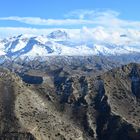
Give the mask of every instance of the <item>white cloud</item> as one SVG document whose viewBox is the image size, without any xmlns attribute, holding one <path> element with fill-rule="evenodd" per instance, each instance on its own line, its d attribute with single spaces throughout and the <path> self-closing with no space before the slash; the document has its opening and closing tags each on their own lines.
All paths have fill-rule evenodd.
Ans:
<svg viewBox="0 0 140 140">
<path fill-rule="evenodd" d="M 95 27 L 96 26 L 100 26 L 112 28 L 135 28 L 139 29 L 140 27 L 140 21 L 134 21 L 124 20 L 120 18 L 119 17 L 120 13 L 116 12 L 117 11 L 108 10 L 104 11 L 94 10 L 77 10 L 71 12 L 66 15 L 65 14 L 65 19 L 43 19 L 39 17 L 19 17 L 15 16 L 7 17 L 0 17 L 0 20 L 8 20 L 17 21 L 23 23 L 25 23 L 31 25 L 38 25 L 43 26 L 41 25 L 48 26 L 61 26 L 59 27 L 68 26 L 79 26 L 77 25 L 84 26 L 91 26 Z"/>
<path fill-rule="evenodd" d="M 101 17 L 115 17 L 119 16 L 120 13 L 115 11 L 109 10 L 104 11 L 96 10 L 86 10 L 81 9 L 73 11 L 72 11 L 65 15 L 65 17 L 69 18 L 69 17 L 73 18 L 84 19 L 88 19 L 93 20 L 94 18 Z"/>
<path fill-rule="evenodd" d="M 44 29 L 29 28 L 19 27 L 0 27 L 0 37 L 8 37 L 17 35 L 21 34 L 25 34 L 38 35 L 45 34 L 49 32 L 48 30 Z"/>
<path fill-rule="evenodd" d="M 63 30 L 67 31 L 71 33 L 71 32 L 75 34 L 81 30 L 77 29 L 71 29 L 57 28 L 48 29 L 44 28 L 43 29 L 33 28 L 19 27 L 0 27 L 0 37 L 3 37 L 1 38 L 6 37 L 15 36 L 21 34 L 26 34 L 35 36 L 38 35 L 46 35 L 50 33 L 55 30 Z"/>
<path fill-rule="evenodd" d="M 49 32 L 56 29 L 48 29 L 31 28 L 33 25 L 47 26 L 45 27 L 48 28 L 48 26 L 64 28 L 67 27 L 77 27 L 82 28 L 80 27 L 86 27 L 86 26 L 91 28 L 93 27 L 95 28 L 101 26 L 99 27 L 103 27 L 106 29 L 111 30 L 109 29 L 117 30 L 126 29 L 124 30 L 132 29 L 139 30 L 140 28 L 140 21 L 135 21 L 125 20 L 120 18 L 120 13 L 115 11 L 109 10 L 102 11 L 98 10 L 77 10 L 70 12 L 64 16 L 64 19 L 43 19 L 39 17 L 19 17 L 15 16 L 7 17 L 0 17 L 0 20 L 10 20 L 28 24 L 29 25 L 31 26 L 30 28 L 21 27 L 0 27 L 0 36 L 8 36 L 22 34 L 33 34 L 35 35 L 46 34 Z M 84 28 L 83 29 L 83 31 L 86 32 L 87 36 L 91 36 L 89 37 L 92 38 L 92 36 L 90 32 Z"/>
<path fill-rule="evenodd" d="M 91 20 L 75 19 L 44 19 L 37 17 L 4 17 L 0 18 L 0 20 L 9 20 L 16 21 L 32 25 L 39 25 L 54 26 L 64 26 L 75 25 L 79 25 L 79 24 L 83 25 L 90 24 L 94 24 L 95 22 Z"/>
<path fill-rule="evenodd" d="M 77 10 L 70 12 L 66 15 L 65 16 L 65 17 L 70 18 L 79 19 L 79 21 L 82 20 L 87 20 L 91 22 L 88 22 L 94 25 L 106 27 L 113 28 L 134 28 L 139 29 L 140 27 L 140 21 L 124 20 L 119 17 L 120 15 L 120 13 L 116 11 L 108 10 L 103 11 L 99 10 Z"/>
</svg>

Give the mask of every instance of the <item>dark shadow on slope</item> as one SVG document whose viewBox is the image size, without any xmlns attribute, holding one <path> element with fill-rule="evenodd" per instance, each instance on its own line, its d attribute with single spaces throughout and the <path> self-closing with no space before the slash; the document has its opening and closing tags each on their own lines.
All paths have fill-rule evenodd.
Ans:
<svg viewBox="0 0 140 140">
<path fill-rule="evenodd" d="M 25 83 L 32 84 L 42 84 L 43 82 L 43 78 L 38 76 L 34 76 L 23 74 L 19 74 L 19 75 Z"/>
<path fill-rule="evenodd" d="M 137 96 L 136 97 L 136 98 L 140 98 L 140 76 L 138 72 L 138 69 L 136 65 L 134 65 L 130 74 L 131 82 L 131 88 L 133 95 Z"/>
<path fill-rule="evenodd" d="M 2 133 L 4 134 L 0 135 L 0 140 L 36 140 L 32 134 L 28 133 L 14 132 L 10 133 L 6 132 L 8 133 Z"/>
</svg>

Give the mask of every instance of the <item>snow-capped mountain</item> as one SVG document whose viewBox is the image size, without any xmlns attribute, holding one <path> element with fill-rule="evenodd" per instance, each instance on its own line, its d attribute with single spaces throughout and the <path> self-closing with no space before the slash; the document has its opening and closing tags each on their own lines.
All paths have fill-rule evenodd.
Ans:
<svg viewBox="0 0 140 140">
<path fill-rule="evenodd" d="M 68 34 L 64 31 L 59 30 L 55 30 L 57 31 L 52 32 L 46 36 L 48 37 L 46 38 L 52 39 L 54 39 L 59 40 L 57 39 L 61 40 L 65 40 L 69 38 Z"/>
<path fill-rule="evenodd" d="M 104 56 L 113 55 L 119 55 L 133 53 L 139 53 L 140 51 L 140 32 L 136 31 L 118 32 L 112 31 L 108 32 L 101 28 L 97 28 L 99 29 L 94 30 L 96 29 L 91 30 L 83 29 L 76 33 L 68 32 L 59 30 L 52 32 L 51 33 L 47 35 L 37 36 L 25 35 L 21 35 L 0 40 L 0 54 L 1 58 L 5 58 L 14 60 L 18 58 L 23 59 L 28 57 L 29 59 L 33 59 L 37 57 L 45 58 L 47 56 L 63 55 L 74 56 L 79 55 L 77 56 L 84 55 L 106 55 Z"/>
</svg>

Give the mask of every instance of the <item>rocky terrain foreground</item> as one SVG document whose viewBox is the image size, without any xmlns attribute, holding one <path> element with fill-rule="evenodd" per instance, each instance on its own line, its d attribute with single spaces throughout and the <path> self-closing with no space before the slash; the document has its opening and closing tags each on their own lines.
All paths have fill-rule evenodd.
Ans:
<svg viewBox="0 0 140 140">
<path fill-rule="evenodd" d="M 55 69 L 40 74 L 38 70 L 26 71 L 26 74 L 20 74 L 16 71 L 20 76 L 4 68 L 0 68 L 0 140 L 140 140 L 140 65 L 133 63 L 116 68 L 95 76 L 93 71 L 88 74 L 78 73 L 77 70 L 74 74 L 68 73 L 71 72 L 63 69 Z M 35 81 L 41 81 L 36 83 Z"/>
</svg>

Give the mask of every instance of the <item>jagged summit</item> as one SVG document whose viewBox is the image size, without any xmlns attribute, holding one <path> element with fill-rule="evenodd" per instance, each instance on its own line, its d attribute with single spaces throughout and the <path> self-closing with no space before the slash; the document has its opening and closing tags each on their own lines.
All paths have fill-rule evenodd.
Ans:
<svg viewBox="0 0 140 140">
<path fill-rule="evenodd" d="M 58 30 L 51 32 L 48 36 L 47 34 L 47 38 L 54 39 L 60 39 L 63 40 L 61 39 L 65 40 L 68 39 L 69 36 L 67 32 L 59 30 Z"/>
</svg>

